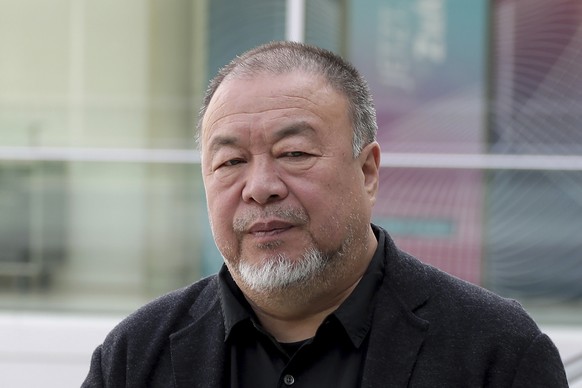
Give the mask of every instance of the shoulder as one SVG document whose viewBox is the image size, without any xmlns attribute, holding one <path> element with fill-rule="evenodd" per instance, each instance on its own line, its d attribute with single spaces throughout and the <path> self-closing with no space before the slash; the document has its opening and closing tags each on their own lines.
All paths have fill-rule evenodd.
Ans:
<svg viewBox="0 0 582 388">
<path fill-rule="evenodd" d="M 534 320 L 517 301 L 502 297 L 481 287 L 459 279 L 422 262 L 407 254 L 399 252 L 396 259 L 394 283 L 391 287 L 411 314 L 426 323 L 428 328 L 421 365 L 425 365 L 426 369 L 435 368 L 451 373 L 455 370 L 466 371 L 468 375 L 492 382 L 492 386 L 504 386 L 510 381 L 517 386 L 531 386 L 544 381 L 540 386 L 566 386 L 564 372 L 558 350 L 549 338 L 540 329 Z"/>
<path fill-rule="evenodd" d="M 134 386 L 143 386 L 153 375 L 163 380 L 171 377 L 170 352 L 170 335 L 175 333 L 201 320 L 205 323 L 208 317 L 213 317 L 214 322 L 221 322 L 221 312 L 218 297 L 218 279 L 216 275 L 198 281 L 187 287 L 166 294 L 144 305 L 119 323 L 107 336 L 102 344 L 94 351 L 89 373 L 83 386 L 116 386 L 121 381 L 131 381 Z"/>
<path fill-rule="evenodd" d="M 114 353 L 151 354 L 165 346 L 170 335 L 199 320 L 205 318 L 208 314 L 220 315 L 220 304 L 218 300 L 218 277 L 214 275 L 186 287 L 174 291 L 157 298 L 141 307 L 121 321 L 107 336 L 102 346 L 102 354 Z"/>
<path fill-rule="evenodd" d="M 504 336 L 513 340 L 521 339 L 526 343 L 541 334 L 536 324 L 518 302 L 498 295 L 482 287 L 455 277 L 421 261 L 414 257 L 398 249 L 386 231 L 379 229 L 379 233 L 384 233 L 383 253 L 385 261 L 385 278 L 383 287 L 386 297 L 396 299 L 408 316 L 413 316 L 429 323 L 431 333 L 451 335 L 454 330 L 460 336 L 478 334 L 483 338 L 490 336 Z"/>
<path fill-rule="evenodd" d="M 460 279 L 422 262 L 406 253 L 399 251 L 395 260 L 394 271 L 392 280 L 398 293 L 405 303 L 410 305 L 418 316 L 431 322 L 432 325 L 462 326 L 465 330 L 473 329 L 485 334 L 489 330 L 497 335 L 504 332 L 509 335 L 525 336 L 530 339 L 537 336 L 540 332 L 534 321 L 516 300 L 502 297 L 482 287 Z"/>
</svg>

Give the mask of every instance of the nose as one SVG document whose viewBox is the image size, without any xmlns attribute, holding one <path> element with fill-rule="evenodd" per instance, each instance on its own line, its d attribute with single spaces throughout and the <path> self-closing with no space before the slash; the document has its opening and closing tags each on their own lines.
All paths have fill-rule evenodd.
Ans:
<svg viewBox="0 0 582 388">
<path fill-rule="evenodd" d="M 261 205 L 265 205 L 285 198 L 288 194 L 288 189 L 286 184 L 283 180 L 278 171 L 275 161 L 266 156 L 262 158 L 256 158 L 251 162 L 251 166 L 247 170 L 246 179 L 242 194 L 244 202 L 255 202 Z"/>
</svg>

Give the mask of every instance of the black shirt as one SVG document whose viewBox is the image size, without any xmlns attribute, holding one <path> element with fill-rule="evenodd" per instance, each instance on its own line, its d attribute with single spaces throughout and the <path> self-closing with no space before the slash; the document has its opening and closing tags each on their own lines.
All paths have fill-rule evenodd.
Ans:
<svg viewBox="0 0 582 388">
<path fill-rule="evenodd" d="M 224 266 L 220 272 L 220 297 L 224 314 L 226 334 L 225 339 L 229 355 L 230 387 L 244 388 L 281 387 L 314 387 L 353 388 L 359 386 L 367 349 L 368 338 L 373 316 L 375 295 L 383 279 L 384 266 L 381 249 L 384 245 L 384 236 L 380 233 L 378 248 L 365 274 L 353 291 L 337 310 L 328 316 L 319 327 L 314 337 L 297 343 L 281 344 L 262 327 L 252 309 Z"/>
</svg>

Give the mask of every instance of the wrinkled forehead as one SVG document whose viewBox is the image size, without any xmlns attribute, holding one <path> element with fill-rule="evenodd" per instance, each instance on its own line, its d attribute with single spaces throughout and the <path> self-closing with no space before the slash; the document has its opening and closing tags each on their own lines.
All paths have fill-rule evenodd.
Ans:
<svg viewBox="0 0 582 388">
<path fill-rule="evenodd" d="M 242 117 L 246 114 L 258 114 L 274 109 L 297 108 L 319 109 L 330 103 L 329 96 L 334 95 L 343 99 L 343 94 L 336 91 L 322 75 L 301 71 L 293 71 L 282 73 L 274 73 L 263 72 L 255 74 L 235 74 L 225 79 L 217 88 L 209 103 L 202 119 L 200 128 L 201 132 L 200 139 L 202 144 L 219 120 L 235 115 Z"/>
</svg>

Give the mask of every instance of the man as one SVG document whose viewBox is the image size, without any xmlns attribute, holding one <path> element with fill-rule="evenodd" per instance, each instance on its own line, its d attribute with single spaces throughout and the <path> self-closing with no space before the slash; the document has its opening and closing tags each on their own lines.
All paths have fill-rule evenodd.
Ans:
<svg viewBox="0 0 582 388">
<path fill-rule="evenodd" d="M 372 100 L 366 83 L 352 66 L 330 52 L 298 43 L 274 42 L 249 51 L 222 69 L 209 86 L 200 116 L 199 135 L 203 175 L 212 232 L 225 263 L 220 273 L 153 301 L 123 321 L 94 353 L 85 387 L 405 387 L 567 387 L 566 379 L 557 349 L 518 304 L 441 272 L 396 249 L 387 232 L 369 222 L 379 183 L 380 148 L 375 138 L 377 128 Z"/>
</svg>

